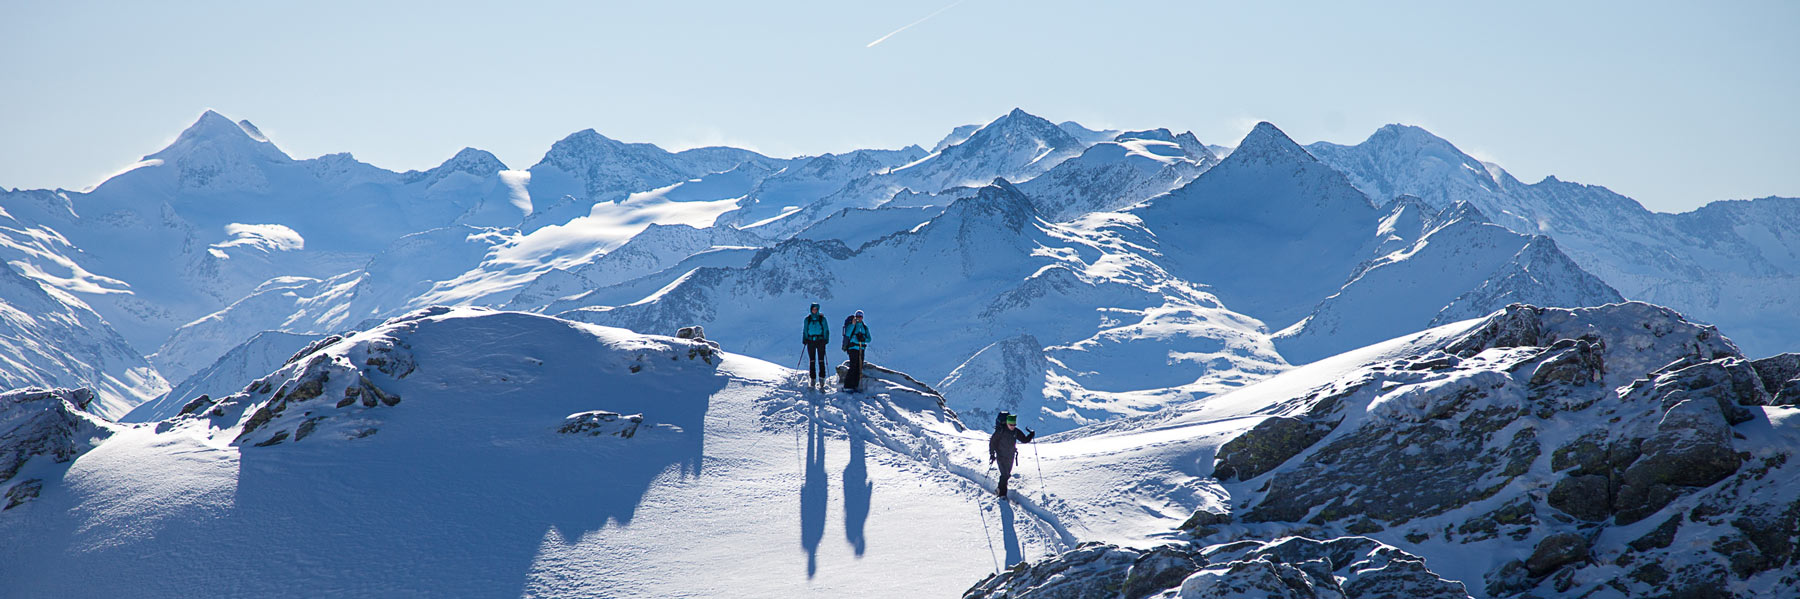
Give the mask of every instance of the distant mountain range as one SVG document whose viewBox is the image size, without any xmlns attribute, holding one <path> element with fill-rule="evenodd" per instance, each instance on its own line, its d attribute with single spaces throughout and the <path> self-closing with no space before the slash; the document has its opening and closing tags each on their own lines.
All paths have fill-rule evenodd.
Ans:
<svg viewBox="0 0 1800 599">
<path fill-rule="evenodd" d="M 1222 391 L 1355 347 L 1519 303 L 1580 307 L 1640 298 L 1721 326 L 1753 354 L 1800 348 L 1800 311 L 1785 309 L 1800 289 L 1800 201 L 1780 198 L 1715 203 L 1691 213 L 1659 215 L 1602 188 L 1547 180 L 1529 186 L 1416 127 L 1385 126 L 1360 145 L 1298 144 L 1266 122 L 1230 149 L 1170 130 L 1097 131 L 1015 110 L 989 123 L 958 128 L 934 146 L 778 159 L 731 147 L 672 152 L 583 130 L 559 141 L 529 170 L 512 170 L 486 152 L 466 148 L 435 169 L 397 173 L 338 154 L 300 161 L 287 156 L 253 125 L 208 111 L 168 147 L 89 191 L 1 191 L 5 262 L 71 314 L 89 309 L 106 322 L 88 354 L 45 360 L 43 350 L 10 350 L 24 373 L 17 383 L 63 381 L 95 387 L 109 403 L 127 407 L 155 398 L 264 331 L 313 336 L 344 332 L 429 305 L 477 305 L 541 311 L 652 330 L 699 323 L 736 339 L 745 353 L 779 361 L 795 349 L 781 332 L 792 308 L 821 300 L 833 314 L 864 308 L 884 338 L 874 354 L 931 380 L 944 379 L 992 345 L 1019 359 L 1034 387 L 1019 394 L 1059 428 L 1131 414 Z M 1037 357 L 1023 359 L 1020 343 L 1037 344 Z M 26 284 L 8 302 L 36 293 Z"/>
</svg>

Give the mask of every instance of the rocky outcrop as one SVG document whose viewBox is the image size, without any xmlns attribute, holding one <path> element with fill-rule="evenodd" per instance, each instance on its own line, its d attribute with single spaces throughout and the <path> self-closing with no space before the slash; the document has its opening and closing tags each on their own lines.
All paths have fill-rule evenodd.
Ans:
<svg viewBox="0 0 1800 599">
<path fill-rule="evenodd" d="M 193 419 L 205 419 L 218 428 L 238 427 L 235 443 L 243 446 L 267 447 L 288 442 L 300 442 L 318 434 L 322 428 L 332 429 L 340 439 L 358 439 L 374 433 L 376 429 L 333 417 L 353 414 L 379 407 L 392 407 L 401 403 L 402 397 L 383 388 L 376 380 L 399 381 L 418 368 L 407 344 L 392 336 L 363 336 L 345 348 L 338 345 L 348 339 L 333 335 L 308 346 L 313 352 L 299 354 L 280 370 L 251 383 L 241 392 L 215 401 L 204 397 L 189 403 L 178 418 L 158 425 L 167 429 Z M 336 420 L 345 426 L 331 426 Z M 408 317 L 389 322 L 403 322 Z"/>
<path fill-rule="evenodd" d="M 1187 541 L 1141 550 L 1096 543 L 1084 544 L 1070 552 L 1036 563 L 1022 563 L 980 582 L 964 594 L 965 599 L 987 598 L 1030 599 L 1105 597 L 1139 599 L 1146 597 L 1217 598 L 1255 597 L 1292 598 L 1341 597 L 1351 599 L 1389 597 L 1464 599 L 1469 596 L 1462 584 L 1447 580 L 1428 569 L 1421 558 L 1367 537 L 1344 537 L 1321 541 L 1299 536 L 1270 541 L 1246 540 L 1208 546 Z"/>
<path fill-rule="evenodd" d="M 1765 390 L 1771 397 L 1771 405 L 1800 405 L 1800 353 L 1785 353 L 1757 360 L 1752 363 L 1755 371 L 1763 384 Z"/>
<path fill-rule="evenodd" d="M 622 415 L 614 412 L 602 411 L 588 411 L 571 414 L 556 431 L 563 434 L 582 435 L 594 437 L 603 436 L 612 436 L 629 439 L 635 436 L 642 430 L 659 428 L 680 429 L 669 425 L 646 423 L 641 414 Z"/>
<path fill-rule="evenodd" d="M 699 359 L 711 365 L 721 346 L 716 341 L 708 340 L 705 336 L 703 326 L 695 325 L 680 328 L 677 332 L 676 338 L 690 340 L 698 342 L 689 346 L 688 353 L 688 359 Z"/>
<path fill-rule="evenodd" d="M 86 411 L 98 397 L 89 389 L 53 389 L 27 388 L 0 393 L 0 495 L 6 498 L 4 509 L 12 509 L 38 496 L 48 471 L 32 464 L 40 458 L 50 464 L 66 464 L 96 447 L 114 433 L 114 425 L 102 418 Z M 21 474 L 34 478 L 15 481 Z"/>
<path fill-rule="evenodd" d="M 1760 589 L 1790 588 L 1799 581 L 1794 549 L 1800 504 L 1779 480 L 1800 474 L 1793 464 L 1797 431 L 1772 409 L 1792 369 L 1783 356 L 1751 363 L 1711 327 L 1689 323 L 1668 309 L 1630 303 L 1572 310 L 1514 305 L 1433 351 L 1376 364 L 1348 374 L 1331 386 L 1290 405 L 1308 406 L 1303 413 L 1272 417 L 1220 448 L 1214 474 L 1223 482 L 1250 480 L 1229 510 L 1241 524 L 1227 526 L 1217 513 L 1198 514 L 1186 530 L 1203 541 L 1218 542 L 1259 527 L 1277 526 L 1304 534 L 1339 531 L 1369 534 L 1400 546 L 1449 544 L 1522 556 L 1467 582 L 1498 598 L 1529 593 L 1655 595 L 1708 591 L 1724 596 L 1756 596 Z M 1247 565 L 1229 573 L 1244 580 L 1285 581 L 1279 567 Z"/>
</svg>

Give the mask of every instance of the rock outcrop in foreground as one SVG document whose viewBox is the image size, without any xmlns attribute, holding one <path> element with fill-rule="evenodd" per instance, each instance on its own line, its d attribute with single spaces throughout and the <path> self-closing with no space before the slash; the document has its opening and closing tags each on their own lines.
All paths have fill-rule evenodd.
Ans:
<svg viewBox="0 0 1800 599">
<path fill-rule="evenodd" d="M 1181 540 L 1150 551 L 1090 546 L 1035 565 L 1021 566 L 971 588 L 970 597 L 1155 596 L 1385 597 L 1395 596 L 1764 597 L 1800 589 L 1795 544 L 1800 532 L 1800 413 L 1791 390 L 1800 387 L 1800 361 L 1789 355 L 1751 361 L 1710 326 L 1696 325 L 1667 309 L 1638 302 L 1572 310 L 1514 305 L 1430 352 L 1368 365 L 1298 398 L 1298 409 L 1268 418 L 1219 449 L 1213 473 L 1231 495 L 1230 513 L 1201 512 L 1184 524 Z M 1349 546 L 1324 562 L 1272 548 Z M 1380 585 L 1360 582 L 1384 572 Z"/>
</svg>

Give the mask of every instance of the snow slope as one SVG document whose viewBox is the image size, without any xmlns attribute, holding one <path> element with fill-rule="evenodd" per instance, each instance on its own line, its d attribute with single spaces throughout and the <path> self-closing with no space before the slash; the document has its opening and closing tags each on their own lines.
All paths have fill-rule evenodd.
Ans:
<svg viewBox="0 0 1800 599">
<path fill-rule="evenodd" d="M 92 412 L 108 418 L 118 418 L 135 406 L 168 390 L 168 383 L 85 303 L 67 293 L 22 275 L 10 265 L 0 264 L 0 390 L 30 387 L 86 387 L 97 395 Z"/>
<path fill-rule="evenodd" d="M 1185 185 L 1219 162 L 1188 132 L 1178 138 L 1165 129 L 1121 134 L 1114 141 L 1100 142 L 1089 147 L 1080 155 L 1059 164 L 1044 174 L 1020 185 L 1021 190 L 1034 200 L 1040 212 L 1053 221 L 1066 221 L 1090 212 L 1119 210 Z"/>
<path fill-rule="evenodd" d="M 1570 307 L 1593 306 L 1624 301 L 1617 292 L 1581 269 L 1559 251 L 1549 237 L 1520 235 L 1490 222 L 1469 204 L 1457 204 L 1432 217 L 1426 230 L 1389 233 L 1397 239 L 1414 238 L 1413 243 L 1365 262 L 1339 292 L 1323 299 L 1307 318 L 1276 334 L 1277 346 L 1290 361 L 1303 363 L 1438 324 L 1482 316 L 1513 303 Z M 1385 223 L 1405 222 L 1413 207 L 1398 203 Z"/>
<path fill-rule="evenodd" d="M 162 423 L 112 427 L 112 436 L 55 471 L 42 456 L 25 466 L 41 483 L 40 495 L 0 514 L 0 537 L 35 541 L 0 544 L 0 573 L 8 593 L 25 596 L 126 595 L 137 597 L 274 594 L 520 596 L 842 596 L 876 589 L 898 596 L 943 596 L 1009 563 L 1071 547 L 1061 530 L 1031 507 L 996 504 L 980 487 L 994 483 L 978 470 L 985 433 L 965 430 L 931 390 L 898 373 L 878 373 L 868 393 L 857 396 L 802 391 L 788 369 L 711 349 L 705 342 L 639 334 L 519 313 L 435 309 L 407 316 L 317 350 L 250 385 L 251 390 Z M 269 559 L 272 542 L 286 557 Z"/>
</svg>

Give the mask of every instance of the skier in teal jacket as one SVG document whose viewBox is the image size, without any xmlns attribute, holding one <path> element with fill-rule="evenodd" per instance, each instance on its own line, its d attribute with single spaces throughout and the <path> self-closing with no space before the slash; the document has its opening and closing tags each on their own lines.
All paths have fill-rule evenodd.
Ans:
<svg viewBox="0 0 1800 599">
<path fill-rule="evenodd" d="M 863 320 L 863 312 L 859 309 L 852 317 L 851 323 L 846 326 L 844 333 L 844 348 L 849 358 L 848 372 L 843 383 L 845 390 L 861 391 L 861 374 L 866 348 L 871 338 L 868 327 Z"/>
<path fill-rule="evenodd" d="M 812 303 L 803 325 L 803 343 L 806 353 L 812 385 L 816 387 L 822 385 L 822 380 L 828 377 L 825 361 L 829 336 L 828 322 L 820 310 L 819 303 Z"/>
</svg>

